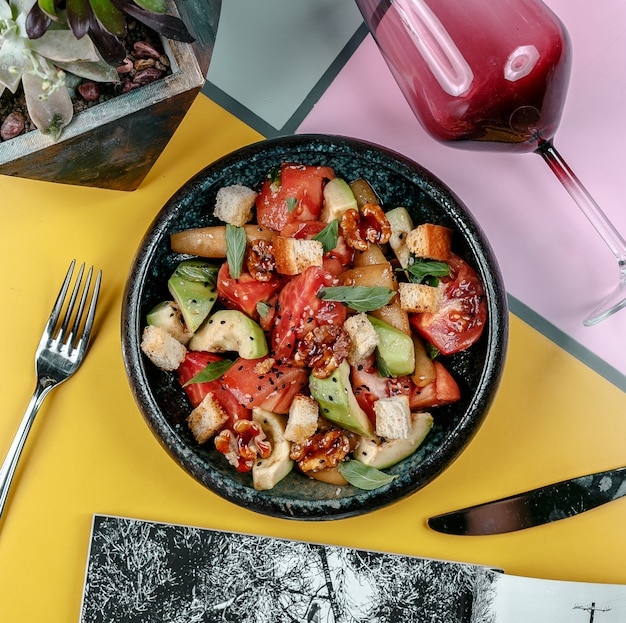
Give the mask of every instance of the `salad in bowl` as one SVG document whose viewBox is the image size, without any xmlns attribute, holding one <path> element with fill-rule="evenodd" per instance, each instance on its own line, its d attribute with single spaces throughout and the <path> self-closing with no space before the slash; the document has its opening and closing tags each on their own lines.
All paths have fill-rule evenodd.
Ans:
<svg viewBox="0 0 626 623">
<path fill-rule="evenodd" d="M 498 386 L 506 343 L 506 306 L 497 264 L 480 229 L 454 195 L 420 166 L 380 147 L 340 137 L 304 136 L 265 141 L 231 154 L 199 174 L 168 202 L 146 235 L 131 271 L 124 310 L 123 345 L 130 381 L 141 411 L 161 442 L 182 467 L 220 496 L 267 514 L 299 519 L 331 519 L 372 510 L 411 493 L 430 481 L 456 457 L 480 425 Z"/>
</svg>

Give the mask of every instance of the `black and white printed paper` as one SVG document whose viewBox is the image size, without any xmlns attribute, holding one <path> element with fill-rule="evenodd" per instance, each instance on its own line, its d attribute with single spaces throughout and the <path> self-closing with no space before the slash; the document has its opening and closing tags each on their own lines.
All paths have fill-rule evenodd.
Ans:
<svg viewBox="0 0 626 623">
<path fill-rule="evenodd" d="M 482 566 L 260 536 L 108 516 L 94 516 L 80 623 L 202 623 L 235 621 L 239 623 L 384 623 L 528 623 L 535 620 L 556 623 L 596 622 L 609 623 L 626 620 L 626 586 L 562 582 L 510 576 Z"/>
</svg>

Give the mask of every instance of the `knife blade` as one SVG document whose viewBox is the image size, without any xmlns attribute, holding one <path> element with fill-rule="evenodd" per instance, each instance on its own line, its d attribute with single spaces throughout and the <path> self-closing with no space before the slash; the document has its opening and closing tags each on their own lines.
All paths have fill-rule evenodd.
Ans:
<svg viewBox="0 0 626 623">
<path fill-rule="evenodd" d="M 587 511 L 626 495 L 626 466 L 616 469 L 599 472 L 547 485 L 522 493 L 431 517 L 428 521 L 429 527 L 439 532 L 454 535 L 480 536 L 512 532 L 568 518 Z"/>
</svg>

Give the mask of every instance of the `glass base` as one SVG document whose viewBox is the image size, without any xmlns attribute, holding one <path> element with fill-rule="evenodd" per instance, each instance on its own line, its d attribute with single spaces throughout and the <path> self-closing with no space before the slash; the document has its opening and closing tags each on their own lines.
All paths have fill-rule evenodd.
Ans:
<svg viewBox="0 0 626 623">
<path fill-rule="evenodd" d="M 619 284 L 591 313 L 582 323 L 588 327 L 597 324 L 622 309 L 626 307 L 626 275 L 622 272 Z"/>
</svg>

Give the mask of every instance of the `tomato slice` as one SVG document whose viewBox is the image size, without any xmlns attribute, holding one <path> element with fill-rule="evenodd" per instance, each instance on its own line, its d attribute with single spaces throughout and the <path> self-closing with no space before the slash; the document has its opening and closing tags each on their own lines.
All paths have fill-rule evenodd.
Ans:
<svg viewBox="0 0 626 623">
<path fill-rule="evenodd" d="M 271 333 L 271 341 L 270 348 L 278 361 L 285 362 L 292 358 L 298 342 L 310 331 L 318 326 L 334 324 L 342 325 L 347 315 L 346 307 L 341 303 L 321 300 L 316 295 L 320 288 L 335 284 L 335 278 L 321 267 L 313 266 L 291 279 L 280 292 L 274 314 L 275 323 Z"/>
<path fill-rule="evenodd" d="M 359 405 L 367 415 L 371 422 L 375 424 L 376 418 L 373 405 L 379 398 L 389 397 L 389 378 L 380 376 L 375 366 L 360 365 L 351 367 L 351 382 L 354 394 Z"/>
<path fill-rule="evenodd" d="M 435 372 L 435 380 L 423 387 L 419 387 L 410 381 L 409 403 L 412 410 L 424 409 L 436 406 L 441 406 L 455 402 L 460 399 L 460 388 L 454 378 L 441 362 L 434 360 Z"/>
<path fill-rule="evenodd" d="M 419 410 L 437 406 L 441 406 L 455 402 L 460 399 L 460 389 L 454 378 L 440 361 L 434 361 L 436 375 L 434 381 L 423 387 L 419 387 L 413 383 L 409 376 L 405 376 L 392 379 L 380 376 L 375 366 L 369 367 L 365 366 L 353 367 L 351 371 L 352 386 L 356 399 L 371 421 L 375 423 L 374 402 L 381 398 L 401 394 L 408 395 L 411 410 Z"/>
<path fill-rule="evenodd" d="M 218 299 L 226 308 L 239 310 L 256 320 L 260 319 L 257 309 L 257 303 L 270 301 L 283 286 L 286 281 L 279 275 L 275 275 L 267 282 L 257 281 L 249 272 L 242 272 L 238 279 L 234 279 L 230 276 L 228 263 L 224 262 L 218 271 L 217 286 Z"/>
<path fill-rule="evenodd" d="M 440 280 L 445 284 L 444 298 L 440 309 L 436 312 L 411 315 L 410 323 L 421 336 L 432 344 L 445 356 L 467 349 L 479 339 L 486 323 L 487 311 L 484 289 L 477 274 L 464 260 L 453 254 L 447 262 L 451 269 L 451 275 Z"/>
<path fill-rule="evenodd" d="M 316 220 L 310 220 L 308 221 L 294 221 L 287 223 L 280 233 L 281 236 L 299 239 L 310 239 L 317 235 L 328 225 L 322 221 Z"/>
<path fill-rule="evenodd" d="M 230 420 L 227 426 L 231 426 L 233 421 L 240 419 L 251 419 L 251 411 L 240 403 L 232 392 L 225 388 L 220 378 L 209 382 L 189 384 L 183 388 L 194 408 L 199 405 L 207 394 L 212 392 L 229 416 Z M 199 373 L 211 363 L 225 359 L 213 353 L 197 351 L 188 351 L 185 359 L 178 368 L 178 379 L 181 386 Z"/>
<path fill-rule="evenodd" d="M 345 242 L 344 236 L 338 235 L 337 244 L 335 248 L 325 253 L 323 260 L 323 266 L 326 271 L 334 275 L 338 275 L 351 265 L 355 251 Z M 299 239 L 311 239 L 320 233 L 328 224 L 321 221 L 314 220 L 310 221 L 295 221 L 287 224 L 281 232 L 281 236 Z"/>
<path fill-rule="evenodd" d="M 248 361 L 242 358 L 236 360 L 234 364 L 221 378 L 223 386 L 232 393 L 241 405 L 249 409 L 260 407 L 269 411 L 283 414 L 288 413 L 293 398 L 307 385 L 308 375 L 305 369 L 290 365 L 274 363 L 268 371 L 259 372 L 258 366 L 262 367 L 268 357 Z"/>
<path fill-rule="evenodd" d="M 323 201 L 323 188 L 326 180 L 335 178 L 334 170 L 330 167 L 301 165 L 293 163 L 282 163 L 280 170 L 280 178 L 278 184 L 273 184 L 271 179 L 267 178 L 264 182 L 256 200 L 257 224 L 278 232 L 282 231 L 286 224 L 295 221 L 318 220 L 321 212 Z M 295 202 L 295 206 L 290 205 Z"/>
</svg>

